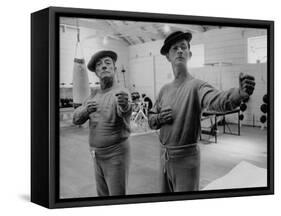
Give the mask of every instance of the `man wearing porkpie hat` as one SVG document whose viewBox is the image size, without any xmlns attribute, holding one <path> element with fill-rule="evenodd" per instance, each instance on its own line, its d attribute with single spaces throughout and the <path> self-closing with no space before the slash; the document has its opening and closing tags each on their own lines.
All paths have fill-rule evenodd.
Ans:
<svg viewBox="0 0 281 216">
<path fill-rule="evenodd" d="M 74 124 L 79 125 L 84 123 L 89 119 L 89 141 L 91 154 L 94 160 L 96 187 L 98 196 L 102 196 L 125 195 L 128 175 L 129 153 L 129 143 L 128 138 L 130 134 L 130 118 L 132 110 L 129 101 L 129 95 L 127 90 L 117 85 L 115 77 L 116 69 L 115 63 L 117 60 L 117 55 L 115 52 L 108 50 L 102 50 L 93 55 L 87 66 L 90 71 L 95 72 L 95 75 L 99 78 L 100 84 L 100 88 L 92 91 L 90 96 L 86 100 L 83 105 L 77 108 L 74 113 L 73 120 Z"/>
<path fill-rule="evenodd" d="M 229 111 L 239 106 L 241 101 L 248 98 L 253 93 L 255 84 L 254 77 L 247 75 L 240 74 L 239 79 L 239 88 L 233 88 L 226 91 L 219 91 L 206 82 L 197 79 L 191 76 L 187 67 L 187 63 L 190 59 L 192 55 L 190 48 L 190 42 L 192 38 L 192 33 L 178 31 L 169 35 L 165 40 L 160 52 L 164 55 L 171 64 L 174 76 L 174 80 L 162 87 L 154 105 L 149 114 L 149 124 L 152 129 L 160 129 L 161 155 L 161 182 L 162 192 L 194 191 L 199 189 L 200 157 L 200 151 L 197 142 L 201 127 L 200 122 L 201 114 L 202 110 L 206 108 L 213 111 Z"/>
</svg>

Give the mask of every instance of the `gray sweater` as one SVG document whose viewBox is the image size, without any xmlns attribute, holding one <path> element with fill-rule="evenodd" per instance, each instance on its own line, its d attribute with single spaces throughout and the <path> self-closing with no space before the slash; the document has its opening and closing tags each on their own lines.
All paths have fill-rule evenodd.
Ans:
<svg viewBox="0 0 281 216">
<path fill-rule="evenodd" d="M 73 124 L 79 125 L 84 123 L 89 119 L 89 142 L 91 147 L 98 148 L 102 148 L 114 145 L 119 143 L 125 140 L 129 137 L 130 133 L 130 118 L 132 110 L 130 104 L 127 110 L 123 110 L 117 103 L 117 99 L 115 95 L 122 90 L 128 93 L 127 90 L 118 86 L 113 87 L 105 90 L 97 89 L 93 91 L 83 104 L 74 111 L 73 120 Z M 87 112 L 86 107 L 86 103 L 91 100 L 95 100 L 98 104 L 97 111 L 90 114 L 90 116 Z"/>
<path fill-rule="evenodd" d="M 237 107 L 242 99 L 239 93 L 239 88 L 233 88 L 227 91 L 219 91 L 206 82 L 196 79 L 190 79 L 192 80 L 187 80 L 180 83 L 172 82 L 163 86 L 153 107 L 149 114 L 149 124 L 152 129 L 160 129 L 160 142 L 168 147 L 171 146 L 182 146 L 196 143 L 201 129 L 201 113 L 204 108 L 208 108 L 208 110 L 217 111 L 228 111 Z M 160 125 L 158 118 L 161 109 L 168 106 L 172 107 L 172 114 L 174 119 L 172 124 L 168 124 Z"/>
</svg>

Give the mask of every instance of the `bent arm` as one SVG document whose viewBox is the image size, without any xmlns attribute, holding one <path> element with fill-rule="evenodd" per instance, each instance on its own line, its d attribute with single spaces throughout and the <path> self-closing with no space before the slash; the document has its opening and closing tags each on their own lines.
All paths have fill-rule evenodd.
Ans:
<svg viewBox="0 0 281 216">
<path fill-rule="evenodd" d="M 132 113 L 132 109 L 131 98 L 129 91 L 126 89 L 122 89 L 123 92 L 127 93 L 128 97 L 128 103 L 126 107 L 124 108 L 122 108 L 117 102 L 117 113 L 119 117 L 123 118 L 130 117 Z"/>
<path fill-rule="evenodd" d="M 162 91 L 160 91 L 160 92 L 157 99 L 156 99 L 155 103 L 153 107 L 148 113 L 148 123 L 150 128 L 156 130 L 160 128 L 161 128 L 161 124 L 159 120 L 159 117 L 161 109 L 160 101 L 161 99 Z"/>
<path fill-rule="evenodd" d="M 149 111 L 148 115 L 148 119 L 149 127 L 152 129 L 156 130 L 162 127 L 161 126 L 159 119 L 159 113 L 155 113 L 151 110 L 152 111 Z"/>
<path fill-rule="evenodd" d="M 122 117 L 126 117 L 131 116 L 132 110 L 132 104 L 130 103 L 128 103 L 128 107 L 127 105 L 126 109 L 122 109 L 122 107 L 117 105 L 117 112 L 118 116 Z"/>
<path fill-rule="evenodd" d="M 73 124 L 77 125 L 81 125 L 85 123 L 89 118 L 89 114 L 87 110 L 86 106 L 83 105 L 75 109 L 74 113 L 73 114 Z"/>
</svg>

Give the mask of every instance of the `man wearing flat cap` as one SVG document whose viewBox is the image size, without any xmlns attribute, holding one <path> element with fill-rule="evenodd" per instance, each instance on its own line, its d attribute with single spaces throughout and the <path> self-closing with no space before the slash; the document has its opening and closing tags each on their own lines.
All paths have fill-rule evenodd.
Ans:
<svg viewBox="0 0 281 216">
<path fill-rule="evenodd" d="M 74 124 L 79 125 L 84 123 L 89 119 L 89 141 L 91 154 L 94 161 L 96 185 L 98 196 L 102 196 L 125 195 L 128 175 L 129 153 L 129 143 L 128 138 L 130 134 L 130 118 L 132 110 L 129 102 L 129 95 L 127 90 L 118 86 L 115 79 L 117 55 L 115 52 L 108 50 L 103 50 L 93 55 L 87 66 L 90 71 L 94 72 L 100 81 L 100 88 L 93 90 L 82 106 L 78 107 L 74 112 L 73 121 Z"/>
<path fill-rule="evenodd" d="M 192 55 L 190 48 L 190 42 L 192 38 L 192 33 L 178 31 L 169 35 L 165 40 L 160 52 L 164 55 L 171 64 L 174 76 L 174 80 L 162 87 L 154 105 L 149 114 L 149 124 L 152 129 L 160 129 L 161 155 L 161 182 L 162 192 L 194 191 L 199 190 L 200 156 L 200 151 L 197 143 L 201 128 L 200 121 L 202 110 L 206 108 L 213 111 L 229 111 L 234 109 L 240 105 L 241 101 L 248 98 L 253 93 L 255 84 L 254 77 L 247 75 L 240 74 L 239 79 L 239 88 L 233 88 L 226 91 L 219 91 L 206 82 L 197 79 L 191 76 L 187 67 L 187 61 L 189 61 Z"/>
</svg>

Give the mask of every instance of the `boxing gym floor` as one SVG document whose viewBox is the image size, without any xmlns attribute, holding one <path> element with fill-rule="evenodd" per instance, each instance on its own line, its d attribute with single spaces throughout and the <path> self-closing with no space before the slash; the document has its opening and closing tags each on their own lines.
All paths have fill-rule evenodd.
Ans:
<svg viewBox="0 0 281 216">
<path fill-rule="evenodd" d="M 213 138 L 206 135 L 202 136 L 203 140 L 199 142 L 201 153 L 200 190 L 231 172 L 236 167 L 240 164 L 245 162 L 261 169 L 266 170 L 267 166 L 267 130 L 259 127 L 242 126 L 240 136 L 221 133 L 223 128 L 219 125 L 219 131 L 216 144 Z M 68 198 L 95 197 L 96 195 L 93 163 L 89 152 L 88 137 L 88 127 L 83 127 L 72 126 L 70 127 L 61 127 L 60 132 L 60 198 Z M 160 145 L 157 132 L 153 131 L 149 131 L 141 134 L 132 134 L 130 138 L 131 155 L 128 187 L 127 194 L 148 194 L 160 192 L 159 177 L 160 167 Z M 249 174 L 253 169 L 251 168 L 246 172 L 253 178 L 255 178 L 254 174 Z M 245 174 L 245 171 L 237 172 L 240 177 Z M 230 129 L 234 130 L 238 125 L 230 125 Z"/>
</svg>

